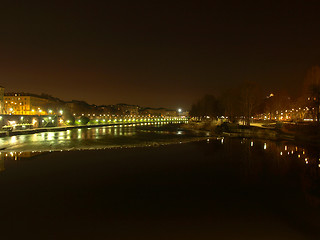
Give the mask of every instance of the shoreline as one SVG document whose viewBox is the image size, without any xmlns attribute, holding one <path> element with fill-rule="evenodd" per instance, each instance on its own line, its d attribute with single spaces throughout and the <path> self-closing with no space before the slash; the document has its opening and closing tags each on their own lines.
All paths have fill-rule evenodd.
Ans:
<svg viewBox="0 0 320 240">
<path fill-rule="evenodd" d="M 245 138 L 251 138 L 268 140 L 277 141 L 288 141 L 303 145 L 307 145 L 320 146 L 320 137 L 317 133 L 317 129 L 315 129 L 314 134 L 303 134 L 300 132 L 292 130 L 293 131 L 286 131 L 286 129 L 282 127 L 280 128 L 275 127 L 271 128 L 260 127 L 256 126 L 245 126 L 233 124 L 224 123 L 220 125 L 208 122 L 204 123 L 191 123 L 183 124 L 182 128 L 190 130 L 198 131 L 203 132 L 208 132 L 213 135 L 217 137 Z"/>
</svg>

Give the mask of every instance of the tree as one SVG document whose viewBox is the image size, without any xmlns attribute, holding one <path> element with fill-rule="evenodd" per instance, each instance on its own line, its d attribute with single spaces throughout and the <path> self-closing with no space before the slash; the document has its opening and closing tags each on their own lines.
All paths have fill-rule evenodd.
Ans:
<svg viewBox="0 0 320 240">
<path fill-rule="evenodd" d="M 65 111 L 63 115 L 63 119 L 65 123 L 65 124 L 70 125 L 74 125 L 75 121 L 75 119 L 73 115 L 68 111 Z"/>
<path fill-rule="evenodd" d="M 190 116 L 195 117 L 201 117 L 208 116 L 212 118 L 214 118 L 218 116 L 221 116 L 222 112 L 222 106 L 221 102 L 214 96 L 212 95 L 205 95 L 204 97 L 199 100 L 199 101 L 192 105 L 190 112 Z"/>
<path fill-rule="evenodd" d="M 292 105 L 291 96 L 290 98 L 287 92 L 282 90 L 283 91 L 278 91 L 267 96 L 265 100 L 264 101 L 264 111 L 265 113 L 269 113 L 270 118 L 277 117 L 278 120 L 281 116 L 281 111 L 284 111 L 293 107 Z"/>
<path fill-rule="evenodd" d="M 223 106 L 224 114 L 224 116 L 227 116 L 230 121 L 233 122 L 235 121 L 237 117 L 241 115 L 241 109 L 239 104 L 240 100 L 240 96 L 239 93 L 238 88 L 229 88 L 220 96 L 221 102 Z"/>
<path fill-rule="evenodd" d="M 247 81 L 242 83 L 239 88 L 240 102 L 240 103 L 242 110 L 242 114 L 243 114 L 246 125 L 250 126 L 251 118 L 253 114 L 253 112 L 260 102 L 260 90 L 258 86 L 255 82 L 251 82 Z"/>
<path fill-rule="evenodd" d="M 311 109 L 317 122 L 320 123 L 320 113 L 319 109 L 320 105 L 320 67 L 318 66 L 313 66 L 312 68 L 308 70 L 306 76 L 304 80 L 304 90 L 303 94 L 305 99 L 307 103 L 306 105 Z"/>
<path fill-rule="evenodd" d="M 84 125 L 88 124 L 90 120 L 89 118 L 85 116 L 81 116 L 80 119 L 79 118 L 81 124 Z"/>
</svg>

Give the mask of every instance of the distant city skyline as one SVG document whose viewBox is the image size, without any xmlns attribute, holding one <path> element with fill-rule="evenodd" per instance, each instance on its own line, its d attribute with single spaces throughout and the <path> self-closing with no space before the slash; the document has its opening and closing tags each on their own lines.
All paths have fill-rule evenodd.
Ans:
<svg viewBox="0 0 320 240">
<path fill-rule="evenodd" d="M 12 96 L 17 98 L 21 96 L 31 96 L 43 98 L 47 98 L 47 97 L 59 100 L 66 103 L 77 102 L 81 102 L 86 103 L 90 105 L 102 106 L 121 105 L 134 106 L 138 106 L 142 108 L 161 109 L 168 109 L 179 112 L 184 111 L 188 111 L 188 109 L 184 109 L 180 108 L 174 109 L 167 108 L 162 106 L 158 107 L 151 107 L 146 105 L 142 105 L 129 103 L 124 102 L 112 103 L 106 103 L 100 104 L 90 103 L 84 99 L 78 99 L 66 100 L 62 98 L 60 98 L 51 94 L 45 93 L 28 92 L 24 91 L 6 91 L 6 87 L 0 86 L 1 90 L 3 91 L 0 100 L 3 101 L 3 96 L 9 97 Z"/>
</svg>

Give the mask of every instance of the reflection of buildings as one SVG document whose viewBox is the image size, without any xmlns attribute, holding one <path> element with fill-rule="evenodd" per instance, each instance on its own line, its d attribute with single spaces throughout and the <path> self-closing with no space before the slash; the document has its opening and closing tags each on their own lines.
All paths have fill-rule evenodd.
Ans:
<svg viewBox="0 0 320 240">
<path fill-rule="evenodd" d="M 7 93 L 4 97 L 4 113 L 6 114 L 23 115 L 43 115 L 47 114 L 48 110 L 51 106 L 55 104 L 55 102 L 51 101 L 51 100 L 34 95 L 21 93 Z"/>
<path fill-rule="evenodd" d="M 31 158 L 38 155 L 43 154 L 43 152 L 0 152 L 0 172 L 5 171 L 5 160 L 15 160 L 13 161 L 23 160 L 29 158 Z"/>
</svg>

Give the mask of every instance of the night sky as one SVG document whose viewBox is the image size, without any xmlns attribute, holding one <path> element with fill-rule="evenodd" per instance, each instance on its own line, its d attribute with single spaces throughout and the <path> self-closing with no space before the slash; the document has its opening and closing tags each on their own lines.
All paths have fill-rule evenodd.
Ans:
<svg viewBox="0 0 320 240">
<path fill-rule="evenodd" d="M 6 87 L 6 91 L 20 91 L 36 93 L 46 93 L 67 100 L 84 100 L 92 104 L 105 104 L 126 103 L 152 107 L 189 108 L 192 103 L 207 93 L 218 94 L 229 86 L 237 84 L 244 80 L 255 81 L 261 84 L 266 93 L 280 89 L 285 89 L 297 95 L 307 69 L 313 65 L 320 63 L 320 1 L 302 1 L 171 1 L 155 0 L 143 1 L 114 1 L 65 1 L 42 2 L 26 1 L 2 1 L 0 11 L 0 85 Z"/>
</svg>

